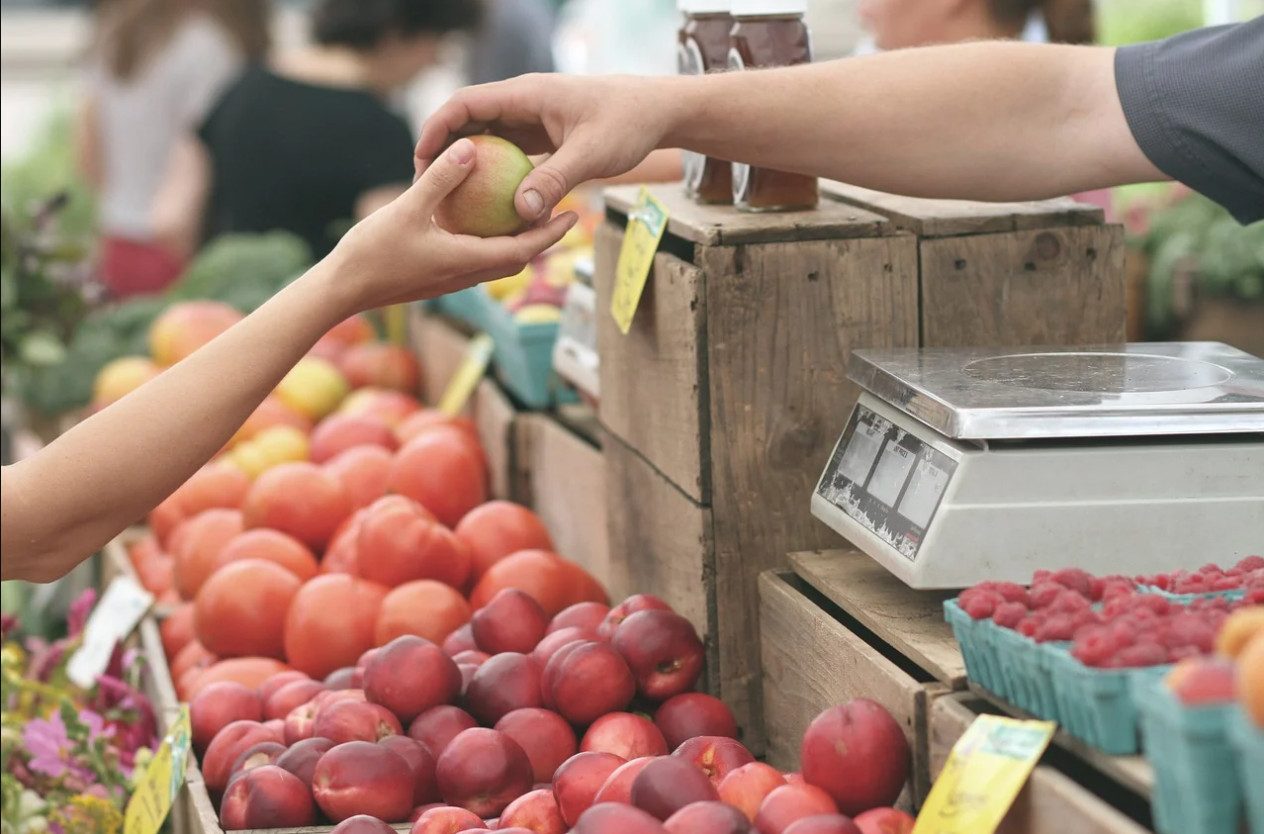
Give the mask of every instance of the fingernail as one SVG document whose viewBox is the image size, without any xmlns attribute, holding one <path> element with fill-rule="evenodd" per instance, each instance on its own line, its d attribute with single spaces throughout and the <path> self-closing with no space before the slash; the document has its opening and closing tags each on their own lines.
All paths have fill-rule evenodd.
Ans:
<svg viewBox="0 0 1264 834">
<path fill-rule="evenodd" d="M 448 150 L 448 157 L 454 162 L 461 165 L 467 164 L 474 158 L 475 150 L 473 143 L 467 139 L 463 138 L 454 143 Z"/>
<path fill-rule="evenodd" d="M 523 202 L 530 214 L 530 218 L 534 218 L 539 216 L 543 210 L 544 206 L 544 199 L 536 189 L 530 189 L 523 193 Z"/>
</svg>

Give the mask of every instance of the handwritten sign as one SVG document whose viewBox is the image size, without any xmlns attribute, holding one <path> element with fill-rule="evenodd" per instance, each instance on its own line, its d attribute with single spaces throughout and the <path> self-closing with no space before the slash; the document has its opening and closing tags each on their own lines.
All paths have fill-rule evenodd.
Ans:
<svg viewBox="0 0 1264 834">
<path fill-rule="evenodd" d="M 647 189 L 642 188 L 637 203 L 629 217 L 616 268 L 615 283 L 611 304 L 611 312 L 621 332 L 626 335 L 629 331 L 646 284 L 657 248 L 667 226 L 668 210 L 658 201 L 650 195 Z"/>
<path fill-rule="evenodd" d="M 72 657 L 67 667 L 67 673 L 72 682 L 81 688 L 90 688 L 107 667 L 116 645 L 130 634 L 153 603 L 154 597 L 129 576 L 121 575 L 112 581 L 89 617 L 83 633 L 83 642 Z"/>
<path fill-rule="evenodd" d="M 485 373 L 492 356 L 494 345 L 492 338 L 486 334 L 480 334 L 471 341 L 462 362 L 453 375 L 439 403 L 439 408 L 443 413 L 453 416 L 461 412 Z"/>
<path fill-rule="evenodd" d="M 157 834 L 167 817 L 184 782 L 185 769 L 191 743 L 190 719 L 187 705 L 182 705 L 176 721 L 137 781 L 137 787 L 127 805 L 124 829 L 125 834 Z"/>
</svg>

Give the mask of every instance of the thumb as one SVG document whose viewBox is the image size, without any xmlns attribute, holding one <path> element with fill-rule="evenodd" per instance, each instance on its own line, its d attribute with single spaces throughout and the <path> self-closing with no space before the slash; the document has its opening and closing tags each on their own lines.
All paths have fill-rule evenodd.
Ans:
<svg viewBox="0 0 1264 834">
<path fill-rule="evenodd" d="M 433 214 L 439 203 L 459 185 L 465 180 L 474 167 L 476 155 L 475 145 L 469 139 L 459 139 L 443 153 L 436 157 L 420 175 L 408 192 L 418 211 L 423 212 L 427 217 Z"/>
<path fill-rule="evenodd" d="M 547 217 L 561 200 L 576 187 L 592 177 L 591 168 L 594 154 L 583 151 L 583 146 L 572 139 L 564 144 L 544 162 L 526 176 L 515 197 L 515 206 L 520 216 L 526 220 L 533 221 Z"/>
</svg>

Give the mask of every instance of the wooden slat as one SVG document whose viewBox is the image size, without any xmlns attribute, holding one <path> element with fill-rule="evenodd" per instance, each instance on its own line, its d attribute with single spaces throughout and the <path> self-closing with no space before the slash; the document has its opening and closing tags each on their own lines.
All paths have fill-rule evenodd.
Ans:
<svg viewBox="0 0 1264 834">
<path fill-rule="evenodd" d="M 608 222 L 598 229 L 594 281 L 598 307 L 597 328 L 601 381 L 600 418 L 606 429 L 626 442 L 699 503 L 709 501 L 709 447 L 705 430 L 705 338 L 706 306 L 701 270 L 667 253 L 658 253 L 629 334 L 623 335 L 608 312 L 613 290 L 615 268 L 624 232 Z"/>
<path fill-rule="evenodd" d="M 1009 231 L 1024 229 L 1101 224 L 1105 213 L 1100 208 L 1068 198 L 1031 202 L 1003 203 L 915 198 L 880 192 L 830 180 L 821 180 L 821 193 L 832 199 L 868 210 L 888 218 L 893 224 L 927 238 Z"/>
<path fill-rule="evenodd" d="M 422 386 L 423 400 L 430 405 L 437 404 L 445 391 L 449 381 L 465 356 L 469 338 L 450 322 L 442 318 L 425 314 L 417 304 L 410 307 L 410 341 L 417 356 L 422 370 Z"/>
<path fill-rule="evenodd" d="M 489 484 L 491 497 L 505 500 L 511 496 L 513 477 L 512 469 L 515 464 L 513 446 L 515 438 L 514 425 L 518 413 L 508 398 L 493 380 L 485 379 L 479 383 L 472 398 L 470 411 L 482 446 L 487 457 L 490 480 Z"/>
<path fill-rule="evenodd" d="M 669 211 L 667 234 L 692 242 L 711 246 L 776 241 L 799 241 L 829 239 L 868 238 L 890 233 L 893 227 L 878 214 L 832 200 L 822 199 L 818 208 L 808 211 L 761 213 L 744 213 L 730 206 L 698 205 L 685 195 L 680 185 L 654 185 L 649 190 Z M 605 195 L 608 206 L 625 216 L 634 206 L 639 198 L 640 186 L 621 186 L 607 189 Z"/>
<path fill-rule="evenodd" d="M 852 549 L 792 553 L 789 558 L 792 569 L 804 580 L 879 637 L 943 683 L 957 690 L 966 684 L 965 665 L 958 645 L 944 617 L 942 605 L 944 600 L 953 596 L 956 592 L 914 591 L 866 554 Z"/>
<path fill-rule="evenodd" d="M 1084 226 L 922 240 L 920 247 L 922 310 L 922 343 L 923 347 L 1057 345 L 1104 344 L 1125 339 L 1125 309 L 1124 248 L 1120 226 Z"/>
<path fill-rule="evenodd" d="M 1143 834 L 1147 829 L 1123 814 L 1061 772 L 1043 763 L 1037 767 L 998 830 L 998 834 L 1130 834 Z M 954 695 L 934 700 L 930 707 L 929 748 L 928 757 L 931 775 L 937 778 L 952 748 L 978 714 L 968 707 L 965 695 Z"/>
</svg>

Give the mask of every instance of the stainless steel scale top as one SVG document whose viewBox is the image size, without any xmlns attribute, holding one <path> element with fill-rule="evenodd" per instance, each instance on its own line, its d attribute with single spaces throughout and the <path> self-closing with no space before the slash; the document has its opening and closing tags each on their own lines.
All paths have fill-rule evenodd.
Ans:
<svg viewBox="0 0 1264 834">
<path fill-rule="evenodd" d="M 1264 360 L 1219 342 L 1137 343 L 1096 347 L 925 349 L 878 349 L 854 351 L 849 366 L 849 377 L 876 396 L 947 437 L 965 440 L 1022 440 L 1185 435 L 1264 432 Z"/>
</svg>

